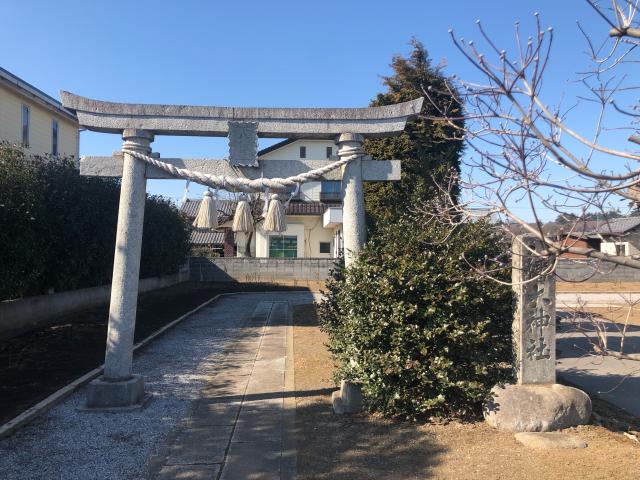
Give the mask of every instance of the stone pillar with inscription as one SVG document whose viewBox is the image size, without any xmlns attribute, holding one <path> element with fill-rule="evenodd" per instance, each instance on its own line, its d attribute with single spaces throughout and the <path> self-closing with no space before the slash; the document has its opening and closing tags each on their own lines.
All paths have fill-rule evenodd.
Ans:
<svg viewBox="0 0 640 480">
<path fill-rule="evenodd" d="M 591 414 L 591 401 L 587 394 L 577 389 L 556 383 L 556 344 L 555 277 L 550 258 L 543 254 L 544 242 L 532 235 L 522 235 L 514 239 L 512 250 L 512 281 L 516 299 L 516 306 L 513 324 L 514 358 L 517 384 L 493 387 L 491 398 L 486 402 L 484 414 L 486 422 L 498 429 L 517 432 L 530 431 L 551 431 L 587 423 Z"/>
<path fill-rule="evenodd" d="M 556 380 L 555 365 L 556 361 L 555 348 L 555 277 L 553 273 L 544 273 L 552 267 L 547 257 L 536 256 L 535 252 L 540 252 L 544 247 L 540 240 L 531 235 L 514 240 L 512 252 L 512 281 L 517 300 L 516 309 L 513 324 L 513 332 L 517 379 L 518 384 L 554 384 Z"/>
</svg>

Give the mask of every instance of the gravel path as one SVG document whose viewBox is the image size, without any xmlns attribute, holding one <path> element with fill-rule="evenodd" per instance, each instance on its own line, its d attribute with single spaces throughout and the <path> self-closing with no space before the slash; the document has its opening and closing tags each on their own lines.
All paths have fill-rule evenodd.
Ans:
<svg viewBox="0 0 640 480">
<path fill-rule="evenodd" d="M 149 459 L 166 440 L 169 433 L 185 414 L 191 402 L 198 398 L 200 390 L 214 370 L 224 344 L 239 335 L 259 300 L 288 301 L 294 304 L 313 302 L 313 295 L 306 292 L 285 292 L 270 294 L 241 294 L 224 297 L 213 304 L 199 311 L 153 343 L 134 358 L 134 371 L 144 376 L 148 393 L 152 394 L 152 401 L 141 411 L 113 414 L 80 412 L 76 409 L 84 401 L 85 391 L 81 389 L 64 402 L 11 437 L 0 441 L 0 474 L 2 479 L 141 479 L 146 477 Z"/>
</svg>

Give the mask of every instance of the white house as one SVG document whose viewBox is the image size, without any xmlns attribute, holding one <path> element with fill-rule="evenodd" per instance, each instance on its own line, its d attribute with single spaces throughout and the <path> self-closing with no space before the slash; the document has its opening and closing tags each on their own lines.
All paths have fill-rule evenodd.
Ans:
<svg viewBox="0 0 640 480">
<path fill-rule="evenodd" d="M 251 243 L 251 253 L 253 257 L 292 258 L 329 258 L 338 257 L 342 249 L 342 210 L 341 181 L 329 181 L 309 182 L 302 185 L 298 196 L 290 202 L 286 212 L 287 220 L 287 230 L 281 233 L 265 232 L 262 228 L 262 221 L 257 225 L 256 232 L 250 235 L 239 233 L 235 236 L 237 256 L 245 256 L 247 238 Z M 284 140 L 258 152 L 258 160 L 290 160 L 305 159 L 310 160 L 339 159 L 336 155 L 337 147 L 332 140 Z M 226 214 L 219 217 L 220 232 L 231 229 L 233 208 L 224 207 Z M 189 200 L 181 207 L 188 217 L 193 218 L 199 205 L 199 200 Z M 220 244 L 216 250 L 227 252 L 232 251 Z M 202 235 L 194 236 L 191 241 L 195 244 Z"/>
<path fill-rule="evenodd" d="M 339 256 L 341 245 L 341 181 L 336 181 L 307 182 L 301 186 L 299 197 L 290 203 L 287 213 L 287 231 L 280 233 L 265 233 L 260 224 L 252 239 L 256 247 L 251 249 L 257 257 L 324 258 Z M 332 140 L 285 140 L 258 152 L 258 160 L 291 160 L 304 159 L 309 160 L 338 159 L 336 155 L 337 147 Z M 240 245 L 243 239 L 239 240 L 238 250 L 240 256 L 244 250 Z"/>
</svg>

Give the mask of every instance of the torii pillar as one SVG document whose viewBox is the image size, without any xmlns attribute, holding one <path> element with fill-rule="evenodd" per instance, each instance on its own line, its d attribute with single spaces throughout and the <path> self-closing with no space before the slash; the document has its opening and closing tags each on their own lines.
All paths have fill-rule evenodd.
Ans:
<svg viewBox="0 0 640 480">
<path fill-rule="evenodd" d="M 146 164 L 125 152 L 123 166 L 114 259 L 107 339 L 105 357 L 104 374 L 89 384 L 86 408 L 97 409 L 131 408 L 142 405 L 145 398 L 143 377 L 132 374 L 132 359 L 137 303 L 144 211 L 146 196 Z M 154 138 L 153 134 L 145 130 L 124 129 L 122 136 L 124 142 L 122 148 L 147 154 L 151 153 L 150 145 Z"/>
<path fill-rule="evenodd" d="M 339 148 L 337 156 L 344 157 L 360 153 L 358 158 L 348 163 L 344 168 L 342 179 L 343 205 L 343 230 L 345 266 L 350 266 L 356 259 L 366 240 L 366 231 L 362 163 L 362 146 L 364 138 L 361 134 L 343 133 L 335 140 Z"/>
</svg>

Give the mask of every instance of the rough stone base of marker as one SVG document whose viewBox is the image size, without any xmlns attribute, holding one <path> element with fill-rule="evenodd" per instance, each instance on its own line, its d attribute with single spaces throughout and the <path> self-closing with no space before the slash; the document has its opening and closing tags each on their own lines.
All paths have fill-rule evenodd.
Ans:
<svg viewBox="0 0 640 480">
<path fill-rule="evenodd" d="M 333 392 L 332 397 L 333 410 L 336 414 L 357 413 L 362 410 L 362 392 L 361 385 L 362 384 L 343 380 L 339 391 Z"/>
<path fill-rule="evenodd" d="M 553 449 L 553 450 L 561 448 L 567 449 L 586 448 L 587 444 L 585 441 L 575 436 L 560 432 L 520 432 L 515 434 L 515 439 L 520 443 L 530 448 L 545 449 Z"/>
<path fill-rule="evenodd" d="M 590 397 L 579 389 L 557 384 L 541 385 L 527 384 L 529 385 L 507 385 L 503 387 L 497 386 L 492 389 L 493 399 L 488 401 L 485 405 L 484 414 L 485 420 L 493 427 L 502 430 L 516 432 L 544 432 L 562 429 L 588 423 L 592 407 Z"/>
<path fill-rule="evenodd" d="M 142 407 L 146 399 L 144 389 L 144 381 L 142 377 L 138 375 L 133 375 L 129 380 L 113 382 L 105 380 L 103 375 L 89 383 L 87 391 L 87 396 L 86 409 L 121 409 Z"/>
</svg>

